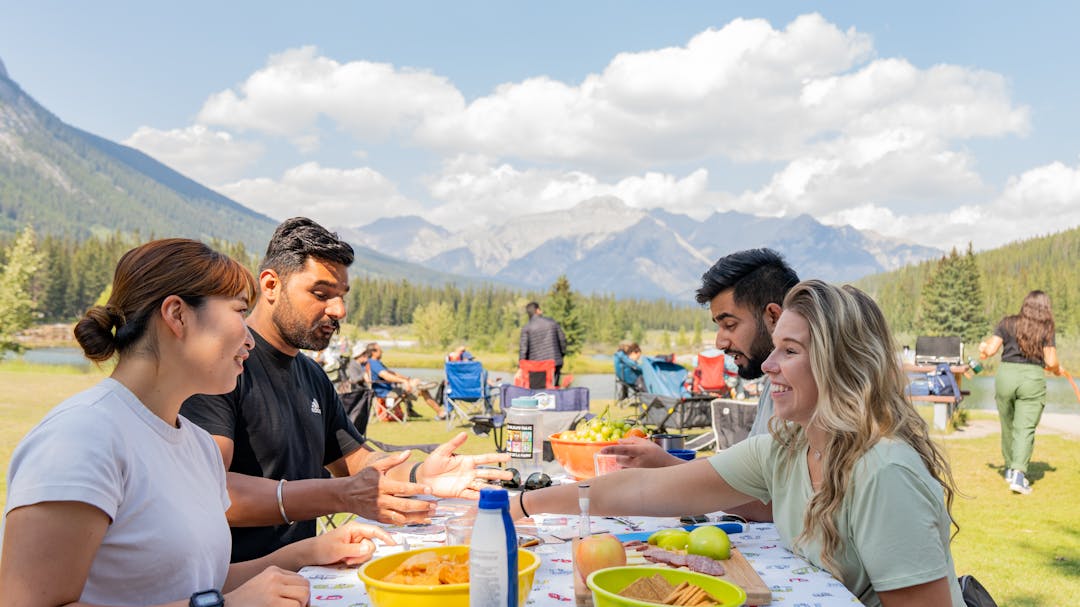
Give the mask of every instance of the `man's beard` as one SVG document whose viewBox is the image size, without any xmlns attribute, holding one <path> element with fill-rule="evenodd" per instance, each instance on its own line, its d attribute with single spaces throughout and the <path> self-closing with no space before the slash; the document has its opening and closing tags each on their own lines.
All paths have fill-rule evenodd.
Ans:
<svg viewBox="0 0 1080 607">
<path fill-rule="evenodd" d="M 742 353 L 747 363 L 743 366 L 738 366 L 738 374 L 742 379 L 753 380 L 759 378 L 763 375 L 762 365 L 771 353 L 773 349 L 772 339 L 770 334 L 766 328 L 764 323 L 760 319 L 757 324 L 758 328 L 758 333 L 755 337 L 748 352 Z"/>
<path fill-rule="evenodd" d="M 325 337 L 319 334 L 319 329 L 325 327 L 333 327 L 335 333 L 340 329 L 339 321 L 332 319 L 317 322 L 313 325 L 307 325 L 304 320 L 297 315 L 290 304 L 287 296 L 283 296 L 278 306 L 273 309 L 272 319 L 282 339 L 292 347 L 299 349 L 318 351 L 325 349 L 329 344 L 333 334 Z"/>
</svg>

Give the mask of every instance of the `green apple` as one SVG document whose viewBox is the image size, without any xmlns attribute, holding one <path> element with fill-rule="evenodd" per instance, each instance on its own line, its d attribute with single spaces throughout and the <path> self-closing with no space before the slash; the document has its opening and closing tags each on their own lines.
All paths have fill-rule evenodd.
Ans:
<svg viewBox="0 0 1080 607">
<path fill-rule="evenodd" d="M 710 526 L 703 526 L 695 529 L 689 533 L 687 548 L 688 553 L 707 557 L 719 560 L 729 559 L 731 555 L 731 544 L 728 536 L 720 527 Z"/>
<path fill-rule="evenodd" d="M 648 539 L 648 543 L 669 550 L 686 550 L 691 534 L 684 529 L 678 528 L 676 529 L 666 529 L 658 531 L 651 535 Z"/>
</svg>

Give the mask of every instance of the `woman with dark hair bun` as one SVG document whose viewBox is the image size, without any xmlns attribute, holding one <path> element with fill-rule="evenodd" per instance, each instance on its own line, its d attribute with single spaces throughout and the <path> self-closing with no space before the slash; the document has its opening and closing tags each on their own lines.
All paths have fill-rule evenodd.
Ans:
<svg viewBox="0 0 1080 607">
<path fill-rule="evenodd" d="M 374 552 L 373 535 L 390 542 L 388 534 L 369 525 L 352 525 L 291 545 L 260 559 L 229 565 L 231 540 L 225 513 L 230 504 L 221 454 L 209 434 L 179 414 L 181 403 L 195 393 L 221 394 L 233 389 L 254 341 L 244 322 L 257 291 L 252 274 L 234 260 L 195 240 L 165 239 L 147 243 L 124 253 L 117 266 L 108 303 L 89 309 L 75 327 L 75 335 L 87 358 L 100 362 L 118 357 L 110 377 L 56 406 L 15 448 L 8 473 L 2 553 L 0 557 L 0 593 L 6 604 L 53 606 L 78 602 L 105 605 L 223 605 L 223 592 L 231 607 L 263 605 L 307 605 L 309 593 L 307 580 L 293 572 L 303 565 L 364 562 Z"/>
<path fill-rule="evenodd" d="M 995 378 L 995 396 L 1001 424 L 1001 438 L 1006 480 L 1014 493 L 1031 494 L 1031 487 L 1027 478 L 1028 468 L 1034 445 L 1035 431 L 1045 407 L 1047 386 L 1044 369 L 1061 376 L 1065 372 L 1058 361 L 1055 338 L 1055 327 L 1049 295 L 1040 290 L 1033 290 L 1025 296 L 1019 314 L 1004 317 L 998 324 L 992 337 L 979 344 L 980 360 L 994 355 L 1003 348 L 1000 367 Z"/>
</svg>

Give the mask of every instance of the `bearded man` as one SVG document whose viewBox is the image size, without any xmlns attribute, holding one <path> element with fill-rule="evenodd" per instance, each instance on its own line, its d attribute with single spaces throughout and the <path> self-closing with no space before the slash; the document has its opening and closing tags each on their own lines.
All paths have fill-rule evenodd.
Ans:
<svg viewBox="0 0 1080 607">
<path fill-rule="evenodd" d="M 427 521 L 435 509 L 434 502 L 400 497 L 427 494 L 438 496 L 476 498 L 487 480 L 510 480 L 510 472 L 480 466 L 509 460 L 506 454 L 460 456 L 453 453 L 468 438 L 464 432 L 437 448 L 423 462 L 402 466 L 411 453 L 382 454 L 372 451 L 346 415 L 334 386 L 319 365 L 298 351 L 325 349 L 346 314 L 345 297 L 349 289 L 347 269 L 354 259 L 352 247 L 309 218 L 293 218 L 282 223 L 272 236 L 258 274 L 259 298 L 246 322 L 256 343 L 233 392 L 222 395 L 196 395 L 184 403 L 180 413 L 212 434 L 224 459 L 231 505 L 226 514 L 233 532 L 233 562 L 259 558 L 287 544 L 316 535 L 315 517 L 349 511 L 370 519 L 399 524 Z"/>
</svg>

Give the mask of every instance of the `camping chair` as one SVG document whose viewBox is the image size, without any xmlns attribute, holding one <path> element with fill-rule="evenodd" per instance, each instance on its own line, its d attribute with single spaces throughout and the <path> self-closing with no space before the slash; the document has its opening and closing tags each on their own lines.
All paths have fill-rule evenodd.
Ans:
<svg viewBox="0 0 1080 607">
<path fill-rule="evenodd" d="M 694 370 L 691 392 L 696 395 L 710 395 L 715 398 L 731 397 L 733 389 L 727 384 L 728 372 L 726 368 L 726 355 L 721 350 L 714 355 L 708 355 L 700 352 L 697 357 L 697 364 Z"/>
<path fill-rule="evenodd" d="M 684 430 L 691 428 L 709 428 L 711 424 L 710 413 L 708 403 L 712 400 L 712 396 L 696 396 L 692 394 L 686 384 L 688 373 L 684 367 L 660 357 L 642 357 L 641 363 L 646 391 L 641 395 L 642 405 L 638 419 L 643 425 L 655 427 L 657 431 Z"/>
<path fill-rule="evenodd" d="M 713 435 L 712 446 L 718 451 L 729 447 L 747 438 L 757 414 L 757 403 L 753 401 L 743 401 L 731 399 L 717 398 L 710 403 Z"/>
<path fill-rule="evenodd" d="M 536 361 L 520 359 L 517 373 L 514 378 L 514 385 L 520 387 L 532 389 L 554 389 L 554 371 L 555 363 L 552 359 Z"/>
<path fill-rule="evenodd" d="M 450 428 L 455 418 L 462 424 L 468 424 L 471 416 L 484 414 L 489 415 L 493 413 L 493 394 L 488 382 L 488 374 L 479 361 L 445 362 L 445 388 L 442 401 L 446 413 L 447 427 Z"/>
<path fill-rule="evenodd" d="M 639 391 L 638 386 L 626 382 L 621 379 L 621 372 L 622 368 L 625 364 L 617 353 L 613 356 L 614 372 L 615 370 L 614 379 L 615 384 L 614 389 L 614 394 L 617 407 L 626 407 L 631 406 L 636 408 L 640 403 Z"/>
</svg>

